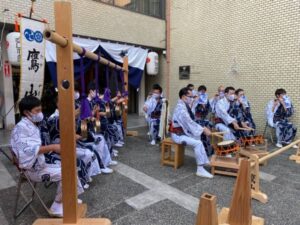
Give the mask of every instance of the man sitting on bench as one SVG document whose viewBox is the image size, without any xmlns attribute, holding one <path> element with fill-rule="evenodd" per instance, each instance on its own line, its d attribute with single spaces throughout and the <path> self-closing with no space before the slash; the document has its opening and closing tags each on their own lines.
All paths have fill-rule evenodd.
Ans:
<svg viewBox="0 0 300 225">
<path fill-rule="evenodd" d="M 211 135 L 211 131 L 209 129 L 198 124 L 194 120 L 194 116 L 191 109 L 191 103 L 193 102 L 193 98 L 192 91 L 187 88 L 182 88 L 179 92 L 179 99 L 173 113 L 172 124 L 170 130 L 173 141 L 178 144 L 186 144 L 194 147 L 195 156 L 197 165 L 197 170 L 196 175 L 207 178 L 213 178 L 213 175 L 204 169 L 204 165 L 208 164 L 210 163 L 208 158 L 204 147 L 200 137 L 203 132 L 206 135 Z"/>
</svg>

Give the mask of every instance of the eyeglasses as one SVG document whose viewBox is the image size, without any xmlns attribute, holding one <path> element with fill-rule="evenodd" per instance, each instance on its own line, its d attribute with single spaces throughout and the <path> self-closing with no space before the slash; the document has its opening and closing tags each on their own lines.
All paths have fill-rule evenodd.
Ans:
<svg viewBox="0 0 300 225">
<path fill-rule="evenodd" d="M 185 97 L 194 98 L 194 96 L 189 96 L 185 95 L 187 96 Z"/>
</svg>

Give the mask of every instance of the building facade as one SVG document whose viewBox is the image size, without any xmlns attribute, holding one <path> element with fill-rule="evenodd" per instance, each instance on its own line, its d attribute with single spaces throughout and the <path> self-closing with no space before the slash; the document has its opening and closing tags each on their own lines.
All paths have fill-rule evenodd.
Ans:
<svg viewBox="0 0 300 225">
<path fill-rule="evenodd" d="M 173 106 L 176 102 L 178 90 L 187 84 L 192 83 L 197 87 L 202 84 L 207 86 L 208 92 L 211 97 L 215 94 L 219 85 L 230 86 L 244 89 L 251 104 L 253 115 L 258 127 L 259 133 L 263 131 L 266 122 L 264 112 L 267 102 L 275 97 L 274 93 L 277 88 L 285 88 L 295 107 L 295 112 L 292 121 L 300 128 L 300 118 L 299 114 L 300 104 L 299 86 L 300 82 L 299 28 L 300 22 L 299 1 L 267 1 L 263 0 L 247 1 L 231 1 L 227 0 L 217 1 L 203 0 L 199 1 L 175 0 L 171 3 L 171 44 L 170 101 Z M 179 80 L 179 66 L 190 65 L 191 71 L 190 80 Z"/>
</svg>

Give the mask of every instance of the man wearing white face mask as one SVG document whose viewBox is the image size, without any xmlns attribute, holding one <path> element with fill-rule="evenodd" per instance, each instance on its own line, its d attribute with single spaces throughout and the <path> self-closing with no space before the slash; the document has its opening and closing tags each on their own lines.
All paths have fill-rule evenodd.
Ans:
<svg viewBox="0 0 300 225">
<path fill-rule="evenodd" d="M 189 105 L 193 100 L 193 96 L 191 91 L 187 88 L 182 88 L 179 93 L 179 99 L 173 113 L 172 124 L 170 128 L 171 136 L 174 142 L 181 144 L 186 144 L 192 146 L 194 150 L 197 166 L 197 170 L 196 175 L 207 178 L 214 178 L 209 172 L 204 169 L 204 165 L 209 164 L 209 160 L 206 152 L 200 137 L 203 133 L 208 136 L 212 134 L 209 129 L 198 124 L 194 120 L 194 116 L 191 109 Z"/>
<path fill-rule="evenodd" d="M 228 112 L 230 108 L 230 102 L 233 102 L 235 99 L 235 89 L 232 87 L 226 87 L 225 90 L 225 97 L 217 101 L 215 108 L 216 114 L 215 123 L 217 124 L 215 125 L 216 129 L 222 132 L 225 132 L 224 136 L 224 140 L 236 140 L 236 138 L 233 133 L 230 127 L 234 129 L 235 130 L 239 130 L 239 126 L 236 119 L 230 116 Z"/>
<path fill-rule="evenodd" d="M 19 106 L 19 110 L 22 117 L 21 121 L 16 125 L 12 132 L 11 139 L 11 143 L 12 149 L 18 160 L 20 168 L 25 170 L 25 173 L 29 176 L 32 181 L 38 182 L 45 181 L 58 182 L 57 190 L 55 199 L 50 209 L 55 216 L 63 216 L 62 196 L 61 173 L 61 166 L 57 164 L 48 164 L 46 163 L 44 154 L 50 152 L 60 153 L 60 144 L 54 144 L 42 146 L 40 131 L 37 124 L 43 120 L 43 115 L 40 100 L 33 96 L 27 96 L 20 101 Z M 77 183 L 77 190 L 78 194 L 83 193 L 83 189 L 79 180 Z"/>
<path fill-rule="evenodd" d="M 147 121 L 149 125 L 149 131 L 151 138 L 151 145 L 155 145 L 158 138 L 159 129 L 160 121 L 162 106 L 162 97 L 161 99 L 162 90 L 161 86 L 157 84 L 154 84 L 152 88 L 152 93 L 151 98 L 148 99 L 145 103 L 143 109 L 144 111 L 147 115 Z"/>
<path fill-rule="evenodd" d="M 219 100 L 223 98 L 224 98 L 225 94 L 224 93 L 224 87 L 225 86 L 221 85 L 218 87 L 218 91 L 216 95 L 215 93 L 215 96 L 209 100 L 211 108 L 212 113 L 215 113 L 215 108 L 216 104 L 218 101 Z"/>
</svg>

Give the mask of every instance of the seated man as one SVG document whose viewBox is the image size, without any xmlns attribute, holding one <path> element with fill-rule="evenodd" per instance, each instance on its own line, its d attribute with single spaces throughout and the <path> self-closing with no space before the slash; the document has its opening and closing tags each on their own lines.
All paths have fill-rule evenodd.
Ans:
<svg viewBox="0 0 300 225">
<path fill-rule="evenodd" d="M 247 98 L 243 89 L 238 89 L 235 91 L 236 97 L 237 95 L 237 100 L 242 107 L 242 112 L 244 119 L 247 124 L 247 126 L 253 129 L 256 129 L 256 125 L 252 117 L 250 104 Z"/>
<path fill-rule="evenodd" d="M 218 87 L 218 91 L 216 95 L 215 93 L 215 96 L 209 100 L 211 109 L 212 114 L 213 113 L 215 113 L 215 106 L 218 100 L 222 99 L 224 96 L 224 86 L 222 85 Z"/>
<path fill-rule="evenodd" d="M 207 136 L 211 134 L 209 129 L 201 126 L 194 121 L 194 116 L 190 107 L 191 103 L 193 100 L 193 96 L 191 91 L 187 88 L 182 88 L 179 93 L 179 99 L 173 113 L 172 124 L 170 128 L 171 136 L 174 142 L 181 144 L 186 144 L 194 147 L 195 156 L 197 165 L 197 170 L 196 175 L 207 178 L 212 178 L 213 176 L 208 172 L 204 169 L 204 165 L 209 164 L 209 160 L 208 158 L 201 140 L 200 139 L 201 134 L 203 133 Z"/>
<path fill-rule="evenodd" d="M 211 109 L 210 104 L 208 100 L 207 88 L 203 85 L 202 85 L 198 87 L 198 96 L 192 107 L 192 110 L 195 116 L 195 122 L 202 126 L 202 127 L 206 127 L 212 129 L 213 125 L 209 119 L 207 118 L 209 113 Z M 201 140 L 209 157 L 212 153 L 213 152 L 209 137 L 208 138 L 205 134 L 201 134 Z"/>
<path fill-rule="evenodd" d="M 242 130 L 240 130 L 241 128 L 236 118 L 232 117 L 230 114 L 230 105 L 234 103 L 235 97 L 235 89 L 232 87 L 226 87 L 225 90 L 225 97 L 217 101 L 215 111 L 216 109 L 216 119 L 215 117 L 216 126 L 215 124 L 216 129 L 222 132 L 225 132 L 224 136 L 224 140 L 234 140 L 238 139 L 242 136 L 244 136 L 246 132 Z"/>
<path fill-rule="evenodd" d="M 157 140 L 159 140 L 158 134 L 159 132 L 160 119 L 161 115 L 162 105 L 163 102 L 161 97 L 162 91 L 162 89 L 160 85 L 156 84 L 154 84 L 152 88 L 152 93 L 151 98 L 148 99 L 145 103 L 143 109 L 144 111 L 147 115 L 147 121 L 149 125 L 150 131 L 151 141 L 151 145 L 155 145 Z"/>
<path fill-rule="evenodd" d="M 275 95 L 276 99 L 274 100 L 270 100 L 267 106 L 266 112 L 267 116 L 267 120 L 270 127 L 275 127 L 276 131 L 277 142 L 276 146 L 280 148 L 284 145 L 288 144 L 292 142 L 296 135 L 297 129 L 291 122 L 289 122 L 288 118 L 292 116 L 294 112 L 293 106 L 290 99 L 286 94 L 286 91 L 283 89 L 278 89 L 275 91 Z M 298 148 L 297 144 L 292 148 Z"/>
<path fill-rule="evenodd" d="M 32 181 L 37 182 L 47 181 L 58 182 L 57 190 L 55 199 L 50 209 L 55 216 L 63 216 L 61 175 L 61 166 L 56 164 L 46 164 L 44 154 L 50 152 L 60 152 L 60 145 L 54 144 L 42 146 L 40 132 L 37 123 L 43 121 L 43 114 L 41 110 L 41 103 L 39 99 L 33 96 L 27 96 L 22 99 L 19 104 L 19 110 L 22 117 L 21 121 L 16 125 L 12 132 L 11 141 L 12 149 L 18 159 L 19 167 L 27 171 L 24 172 L 29 176 Z M 84 193 L 80 181 L 77 182 L 77 190 L 78 194 Z"/>
</svg>

